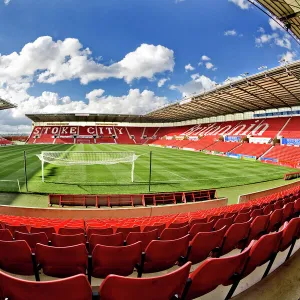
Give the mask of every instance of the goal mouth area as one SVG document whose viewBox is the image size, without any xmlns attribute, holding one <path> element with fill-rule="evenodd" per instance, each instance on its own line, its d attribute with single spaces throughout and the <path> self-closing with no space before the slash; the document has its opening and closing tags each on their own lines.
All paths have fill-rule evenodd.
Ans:
<svg viewBox="0 0 300 300">
<path fill-rule="evenodd" d="M 37 155 L 41 162 L 42 172 L 42 182 L 46 181 L 45 180 L 45 171 L 44 164 L 47 163 L 53 165 L 65 167 L 74 166 L 85 166 L 102 165 L 104 166 L 120 164 L 131 164 L 131 182 L 135 181 L 134 180 L 134 170 L 135 160 L 141 155 L 136 155 L 135 152 L 125 151 L 44 151 Z"/>
</svg>

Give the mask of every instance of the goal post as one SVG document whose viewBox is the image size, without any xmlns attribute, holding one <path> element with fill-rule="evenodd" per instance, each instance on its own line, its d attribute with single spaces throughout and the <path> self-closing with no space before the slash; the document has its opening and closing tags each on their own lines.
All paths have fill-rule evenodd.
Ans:
<svg viewBox="0 0 300 300">
<path fill-rule="evenodd" d="M 131 182 L 134 182 L 134 176 L 135 160 L 140 156 L 135 154 L 135 152 L 108 151 L 107 151 L 44 151 L 37 155 L 41 162 L 42 176 L 42 183 L 45 179 L 45 169 L 44 164 L 47 163 L 59 166 L 71 166 L 80 165 L 84 166 L 93 165 L 112 165 L 122 163 L 127 163 L 131 164 Z"/>
</svg>

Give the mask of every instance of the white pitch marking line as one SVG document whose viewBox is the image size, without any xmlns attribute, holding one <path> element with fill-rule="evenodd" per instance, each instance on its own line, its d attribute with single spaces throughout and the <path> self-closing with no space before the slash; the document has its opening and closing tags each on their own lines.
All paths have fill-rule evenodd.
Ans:
<svg viewBox="0 0 300 300">
<path fill-rule="evenodd" d="M 173 172 L 169 171 L 166 171 L 174 175 L 183 179 L 185 180 L 183 181 L 188 181 L 190 180 L 186 178 Z"/>
</svg>

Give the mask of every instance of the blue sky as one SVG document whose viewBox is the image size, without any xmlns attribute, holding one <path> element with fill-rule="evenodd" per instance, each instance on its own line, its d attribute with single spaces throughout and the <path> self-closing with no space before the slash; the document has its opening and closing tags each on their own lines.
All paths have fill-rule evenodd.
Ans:
<svg viewBox="0 0 300 300">
<path fill-rule="evenodd" d="M 25 0 L 0 0 L 0 13 L 0 97 L 18 104 L 20 108 L 4 113 L 0 113 L 1 132 L 14 131 L 17 125 L 19 131 L 29 130 L 28 121 L 23 117 L 25 113 L 75 112 L 79 111 L 109 113 L 143 113 L 186 96 L 211 88 L 217 83 L 222 84 L 227 77 L 237 78 L 243 72 L 257 73 L 260 66 L 276 67 L 282 57 L 289 61 L 296 60 L 298 55 L 298 45 L 289 36 L 246 0 L 100 0 L 81 1 L 77 0 Z"/>
</svg>

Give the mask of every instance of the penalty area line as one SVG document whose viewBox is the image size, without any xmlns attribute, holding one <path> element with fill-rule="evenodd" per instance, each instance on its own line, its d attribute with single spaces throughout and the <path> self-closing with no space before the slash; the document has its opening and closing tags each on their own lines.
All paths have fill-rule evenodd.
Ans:
<svg viewBox="0 0 300 300">
<path fill-rule="evenodd" d="M 182 181 L 188 181 L 190 180 L 186 178 L 173 172 L 167 170 L 167 172 L 176 176 L 182 179 L 184 180 Z"/>
</svg>

